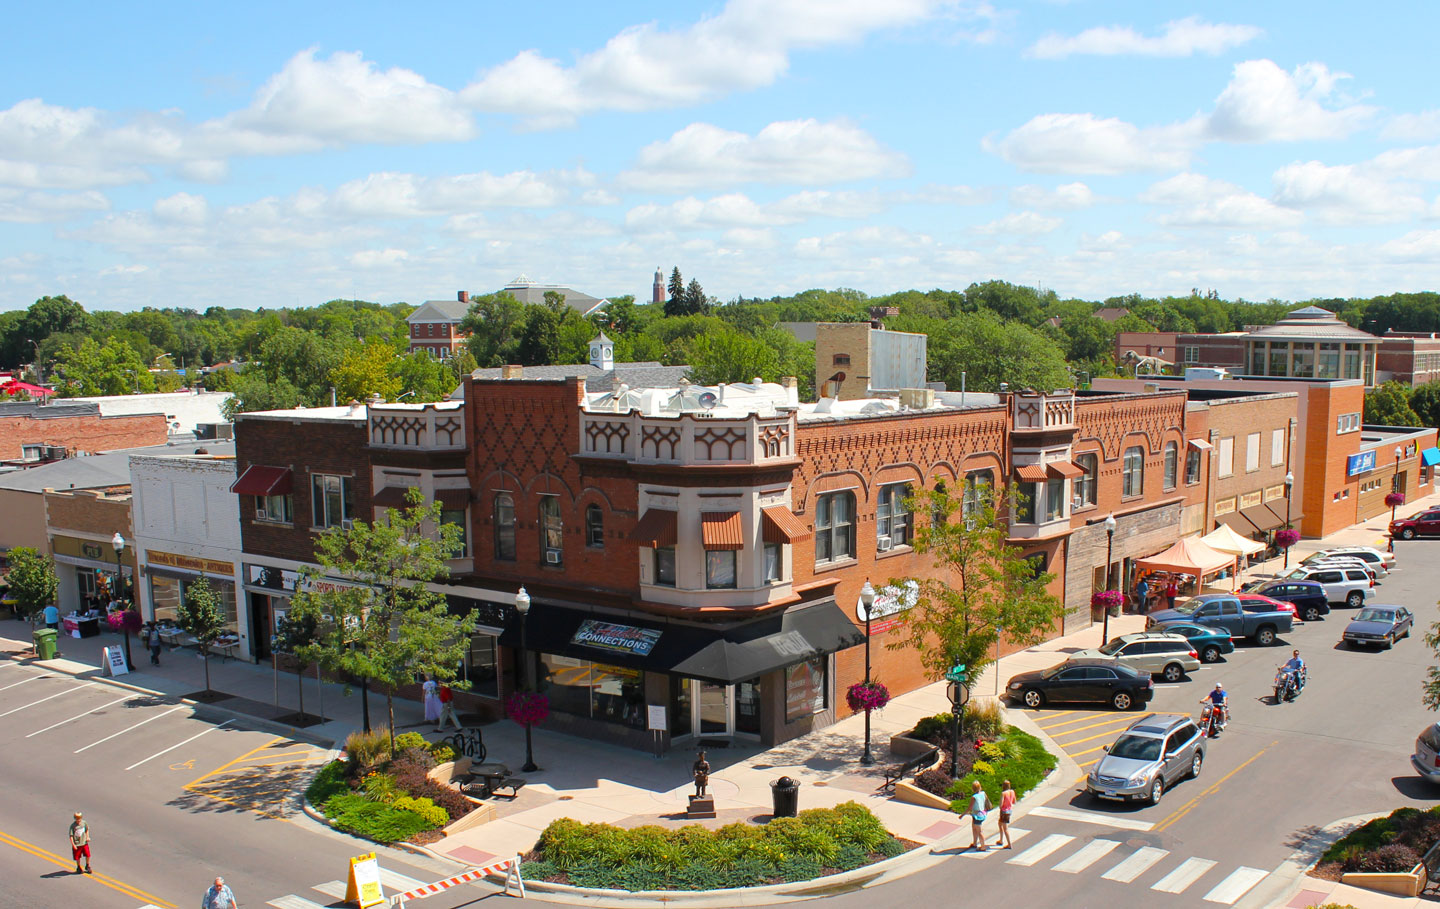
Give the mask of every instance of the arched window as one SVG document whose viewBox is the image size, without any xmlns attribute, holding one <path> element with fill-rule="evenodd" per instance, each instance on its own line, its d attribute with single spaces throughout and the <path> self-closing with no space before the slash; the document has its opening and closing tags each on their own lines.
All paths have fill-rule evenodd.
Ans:
<svg viewBox="0 0 1440 909">
<path fill-rule="evenodd" d="M 1123 474 L 1122 497 L 1140 496 L 1143 491 L 1144 453 L 1142 446 L 1135 446 L 1125 450 L 1123 457 Z"/>
<path fill-rule="evenodd" d="M 815 558 L 817 564 L 855 558 L 855 535 L 854 531 L 855 497 L 852 492 L 843 491 L 818 495 L 815 528 Z"/>
<path fill-rule="evenodd" d="M 1164 451 L 1163 486 L 1164 490 L 1172 490 L 1176 487 L 1178 478 L 1178 444 L 1173 441 L 1166 444 Z"/>
<path fill-rule="evenodd" d="M 495 556 L 497 560 L 515 560 L 516 556 L 515 517 L 513 496 L 503 492 L 496 495 L 494 502 Z"/>
<path fill-rule="evenodd" d="M 539 510 L 540 541 L 542 550 L 542 559 L 545 564 L 554 565 L 561 565 L 563 549 L 563 524 L 560 512 L 558 495 L 540 495 Z"/>
<path fill-rule="evenodd" d="M 598 504 L 592 504 L 586 507 L 586 542 L 589 547 L 604 547 L 603 511 Z"/>
</svg>

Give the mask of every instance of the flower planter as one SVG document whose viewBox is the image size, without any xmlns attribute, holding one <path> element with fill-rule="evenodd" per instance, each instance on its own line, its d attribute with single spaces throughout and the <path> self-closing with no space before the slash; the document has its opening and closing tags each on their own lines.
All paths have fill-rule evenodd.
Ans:
<svg viewBox="0 0 1440 909">
<path fill-rule="evenodd" d="M 1407 897 L 1418 897 L 1422 891 L 1426 880 L 1422 864 L 1410 872 L 1369 873 L 1361 872 L 1343 873 L 1340 883 L 1394 894 Z"/>
<path fill-rule="evenodd" d="M 891 735 L 889 747 L 891 754 L 904 760 L 908 760 L 923 754 L 931 750 L 935 747 L 927 742 L 900 734 Z"/>
<path fill-rule="evenodd" d="M 950 812 L 951 800 L 930 793 L 909 782 L 902 780 L 896 782 L 894 788 L 894 797 L 897 801 Z"/>
</svg>

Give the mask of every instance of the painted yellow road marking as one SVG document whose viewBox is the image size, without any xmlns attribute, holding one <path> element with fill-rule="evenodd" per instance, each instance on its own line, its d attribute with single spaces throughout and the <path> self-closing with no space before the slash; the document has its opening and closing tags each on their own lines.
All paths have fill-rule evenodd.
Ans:
<svg viewBox="0 0 1440 909">
<path fill-rule="evenodd" d="M 1187 814 L 1203 799 L 1216 793 L 1222 785 L 1277 744 L 1279 740 L 1275 740 L 1235 768 L 1198 795 L 1194 797 L 1179 809 L 1155 825 L 1152 832 L 1160 832 L 1177 822 Z"/>
<path fill-rule="evenodd" d="M 1064 744 L 1069 745 L 1076 745 L 1092 741 L 1109 737 L 1114 734 L 1118 730 L 1110 729 L 1101 733 L 1071 742 Z"/>
<path fill-rule="evenodd" d="M 1046 723 L 1037 721 L 1036 725 L 1042 729 L 1047 731 L 1076 723 L 1083 722 L 1097 716 L 1110 715 L 1106 712 L 1093 711 L 1095 712 L 1086 712 L 1080 715 L 1068 714 L 1062 714 L 1068 718 L 1061 721 Z"/>
<path fill-rule="evenodd" d="M 153 904 L 161 909 L 177 909 L 176 905 L 136 887 L 102 874 L 89 874 L 84 877 L 133 899 Z M 70 869 L 74 862 L 60 855 L 4 833 L 0 831 L 0 843 L 64 869 Z"/>
<path fill-rule="evenodd" d="M 186 770 L 194 770 L 194 759 L 191 759 L 184 762 L 169 764 L 169 769 L 173 771 Z"/>
<path fill-rule="evenodd" d="M 1148 719 L 1152 714 L 1138 718 L 1131 716 L 1113 717 L 1109 719 L 1074 728 L 1061 733 L 1050 734 L 1063 748 L 1067 743 L 1057 741 L 1060 739 L 1077 733 L 1104 726 L 1129 725 L 1144 719 Z"/>
<path fill-rule="evenodd" d="M 257 752 L 269 747 L 278 741 L 282 740 L 283 736 L 277 736 L 264 744 L 255 748 L 186 784 L 182 788 L 188 789 L 209 778 L 244 760 Z"/>
<path fill-rule="evenodd" d="M 1076 758 L 1103 750 L 1105 746 L 1101 745 L 1081 752 L 1070 753 L 1071 758 Z"/>
</svg>

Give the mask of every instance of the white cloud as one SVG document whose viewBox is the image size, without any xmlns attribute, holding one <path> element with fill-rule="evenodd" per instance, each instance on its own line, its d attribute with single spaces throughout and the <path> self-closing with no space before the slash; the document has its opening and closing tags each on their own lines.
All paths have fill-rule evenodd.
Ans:
<svg viewBox="0 0 1440 909">
<path fill-rule="evenodd" d="M 566 198 L 566 192 L 527 170 L 500 175 L 478 173 L 436 177 L 427 177 L 406 173 L 380 172 L 341 185 L 328 198 L 315 201 L 339 212 L 364 217 L 386 217 L 411 218 L 500 207 L 550 207 Z"/>
<path fill-rule="evenodd" d="M 1010 199 L 1013 204 L 1026 208 L 1050 210 L 1071 210 L 1087 208 L 1095 204 L 1098 199 L 1088 185 L 1082 182 L 1074 182 L 1051 188 L 1033 185 L 1024 185 L 1014 188 L 1010 194 Z"/>
<path fill-rule="evenodd" d="M 748 183 L 787 183 L 805 185 L 842 182 L 867 178 L 902 176 L 909 171 L 906 157 L 881 145 L 868 132 L 843 121 L 822 122 L 807 119 L 770 123 L 754 136 L 727 130 L 705 123 L 693 123 L 663 141 L 653 143 L 641 149 L 636 166 L 619 178 L 628 186 L 646 189 L 675 190 L 708 185 L 732 185 Z"/>
<path fill-rule="evenodd" d="M 352 266 L 365 269 L 388 268 L 406 263 L 410 258 L 410 254 L 405 250 L 393 248 L 389 248 L 381 250 L 365 250 L 352 254 L 348 260 Z"/>
<path fill-rule="evenodd" d="M 0 222 L 23 223 L 37 223 L 49 221 L 62 221 L 76 216 L 109 209 L 109 202 L 104 195 L 96 191 L 57 193 L 0 188 Z"/>
<path fill-rule="evenodd" d="M 1257 39 L 1264 33 L 1260 28 L 1247 25 L 1211 24 L 1193 16 L 1168 22 L 1159 36 L 1147 37 L 1129 27 L 1109 26 L 1090 28 L 1074 36 L 1046 34 L 1027 51 L 1027 56 L 1044 59 L 1061 59 L 1071 55 L 1185 57 L 1200 53 L 1214 55 Z"/>
<path fill-rule="evenodd" d="M 635 207 L 626 214 L 625 223 L 628 228 L 646 230 L 698 229 L 765 226 L 780 223 L 780 218 L 766 212 L 746 195 L 734 193 L 714 197 L 703 201 L 694 197 L 683 198 L 668 205 L 645 204 Z"/>
<path fill-rule="evenodd" d="M 1140 201 L 1158 205 L 1172 206 L 1172 210 L 1161 216 L 1160 221 L 1163 225 L 1182 227 L 1271 228 L 1289 226 L 1299 222 L 1302 217 L 1298 212 L 1278 206 L 1271 201 L 1228 182 L 1192 173 L 1183 173 L 1154 184 L 1139 196 Z"/>
<path fill-rule="evenodd" d="M 1275 200 L 1284 205 L 1311 212 L 1321 219 L 1332 223 L 1379 222 L 1399 220 L 1423 214 L 1426 202 L 1412 186 L 1380 176 L 1373 165 L 1351 165 L 1329 166 L 1317 161 L 1288 164 L 1273 174 Z"/>
<path fill-rule="evenodd" d="M 1325 104 L 1335 100 L 1338 81 L 1350 78 L 1348 74 L 1332 72 L 1321 63 L 1306 63 L 1288 73 L 1270 60 L 1252 60 L 1235 65 L 1231 81 L 1219 97 L 1206 125 L 1206 136 L 1216 140 L 1236 142 L 1265 142 L 1344 138 L 1368 123 L 1376 113 L 1373 108 L 1340 100 L 1341 106 L 1329 107 Z"/>
<path fill-rule="evenodd" d="M 1102 118 L 1086 114 L 1041 114 L 999 140 L 984 139 L 983 147 L 1026 171 L 1107 174 L 1168 170 L 1184 167 L 1188 163 L 1197 131 L 1190 125 L 1142 128 L 1115 118 Z"/>
<path fill-rule="evenodd" d="M 156 201 L 154 205 L 154 212 L 157 219 L 164 222 L 181 224 L 196 225 L 204 223 L 209 215 L 208 200 L 202 196 L 182 192 Z"/>
<path fill-rule="evenodd" d="M 662 30 L 652 23 L 629 27 L 612 37 L 601 49 L 583 54 L 570 66 L 530 49 L 485 72 L 460 94 L 465 102 L 480 110 L 517 114 L 540 126 L 561 125 L 584 113 L 599 110 L 639 111 L 689 105 L 734 91 L 752 89 L 772 83 L 785 72 L 795 49 L 858 41 L 870 32 L 916 24 L 955 4 L 954 0 L 891 0 L 882 4 L 867 0 L 730 0 L 719 13 L 680 30 Z"/>
<path fill-rule="evenodd" d="M 1026 211 L 1009 214 L 974 229 L 977 233 L 988 234 L 1013 234 L 1029 236 L 1036 236 L 1052 232 L 1063 224 L 1063 219 L 1043 216 L 1031 211 Z"/>
<path fill-rule="evenodd" d="M 103 277 L 126 276 L 134 276 L 144 274 L 150 270 L 147 266 L 140 264 L 133 264 L 129 265 L 115 265 L 106 267 L 100 270 L 99 274 Z"/>
<path fill-rule="evenodd" d="M 1408 113 L 1395 116 L 1381 131 L 1381 137 L 1386 138 L 1413 140 L 1427 140 L 1440 137 L 1440 109 L 1433 109 L 1416 113 Z"/>
<path fill-rule="evenodd" d="M 1431 265 L 1440 257 L 1440 230 L 1414 230 L 1383 244 L 1379 248 L 1380 253 L 1395 262 Z"/>
</svg>

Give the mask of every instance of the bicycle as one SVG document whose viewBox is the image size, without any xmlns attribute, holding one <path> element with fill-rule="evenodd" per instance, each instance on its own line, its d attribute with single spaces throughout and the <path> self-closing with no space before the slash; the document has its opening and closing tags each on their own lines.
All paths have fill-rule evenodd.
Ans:
<svg viewBox="0 0 1440 909">
<path fill-rule="evenodd" d="M 479 729 L 473 730 L 461 730 L 442 740 L 459 756 L 470 757 L 474 763 L 484 763 L 487 755 L 487 750 Z"/>
</svg>

